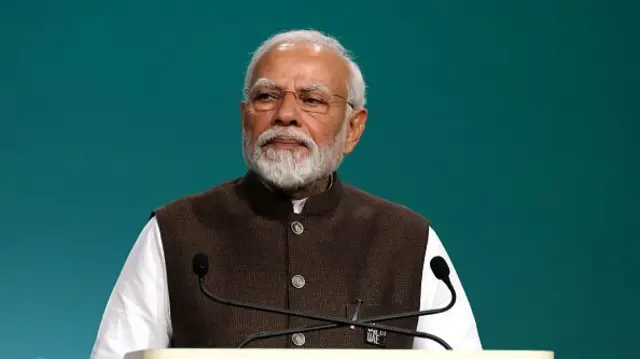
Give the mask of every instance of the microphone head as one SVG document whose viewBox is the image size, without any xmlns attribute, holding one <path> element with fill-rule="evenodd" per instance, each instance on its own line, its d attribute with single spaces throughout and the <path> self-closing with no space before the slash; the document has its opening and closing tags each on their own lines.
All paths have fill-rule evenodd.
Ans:
<svg viewBox="0 0 640 359">
<path fill-rule="evenodd" d="M 440 256 L 435 256 L 437 257 L 432 258 L 430 262 L 430 266 L 433 273 L 436 278 L 440 280 L 444 280 L 448 279 L 450 272 L 449 267 L 444 258 Z"/>
<path fill-rule="evenodd" d="M 193 256 L 192 263 L 193 272 L 200 278 L 203 278 L 208 273 L 209 269 L 209 263 L 208 258 L 205 254 L 201 253 L 198 253 Z"/>
</svg>

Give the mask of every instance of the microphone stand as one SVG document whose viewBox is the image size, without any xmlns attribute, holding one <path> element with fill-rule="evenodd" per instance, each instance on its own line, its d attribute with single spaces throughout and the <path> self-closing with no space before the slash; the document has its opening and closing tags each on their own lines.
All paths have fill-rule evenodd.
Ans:
<svg viewBox="0 0 640 359">
<path fill-rule="evenodd" d="M 217 296 L 207 290 L 204 284 L 204 277 L 199 275 L 199 287 L 203 294 L 214 301 L 222 304 L 267 312 L 294 316 L 309 319 L 334 323 L 332 324 L 323 325 L 321 329 L 303 328 L 296 330 L 290 329 L 286 331 L 281 331 L 285 334 L 276 333 L 279 335 L 285 335 L 290 333 L 295 333 L 301 330 L 308 331 L 344 326 L 352 326 L 364 328 L 385 330 L 387 332 L 406 335 L 434 340 L 448 349 L 452 348 L 440 338 L 431 334 L 394 327 L 370 323 L 367 321 L 382 320 L 389 320 L 415 316 L 420 315 L 435 314 L 434 311 L 439 313 L 439 309 L 420 312 L 393 314 L 372 318 L 360 321 L 354 321 L 346 319 L 324 316 L 315 315 L 291 310 L 277 308 L 261 305 L 253 304 L 225 299 Z M 255 338 L 248 338 L 236 347 L 239 348 L 254 340 L 259 339 L 258 337 Z M 257 334 L 261 336 L 273 336 L 266 332 Z M 450 305 L 453 306 L 453 299 Z M 453 298 L 455 301 L 455 294 Z"/>
<path fill-rule="evenodd" d="M 342 326 L 343 325 L 328 324 L 315 326 L 289 329 L 279 331 L 263 332 L 257 333 L 250 335 L 235 348 L 241 348 L 256 340 L 298 333 L 302 333 L 330 329 Z M 433 334 L 416 331 L 411 331 L 411 334 L 406 334 L 408 335 L 432 340 L 436 342 L 446 349 L 448 350 L 452 350 L 451 346 L 441 338 Z M 361 323 L 375 320 L 375 318 L 367 318 L 369 319 L 362 320 Z M 350 324 L 354 326 L 361 326 L 357 324 Z"/>
<path fill-rule="evenodd" d="M 364 323 L 386 321 L 396 319 L 401 319 L 409 317 L 439 314 L 452 308 L 457 299 L 456 292 L 447 277 L 444 281 L 452 296 L 450 301 L 445 307 L 434 309 L 386 315 L 360 319 L 359 322 Z M 336 328 L 342 326 L 337 324 L 325 324 L 313 326 L 303 327 L 288 329 L 277 331 L 265 331 L 249 335 L 246 339 L 241 342 L 236 348 L 241 348 L 256 340 L 298 333 L 302 333 Z M 433 334 L 416 331 L 412 331 L 412 335 L 429 339 L 435 341 L 447 350 L 452 350 L 451 346 L 441 338 Z M 424 336 L 418 335 L 419 334 L 424 334 Z"/>
</svg>

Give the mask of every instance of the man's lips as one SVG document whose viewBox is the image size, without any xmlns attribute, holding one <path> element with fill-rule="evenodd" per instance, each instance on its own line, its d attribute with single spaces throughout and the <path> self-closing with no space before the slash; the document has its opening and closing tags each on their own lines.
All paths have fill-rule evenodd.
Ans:
<svg viewBox="0 0 640 359">
<path fill-rule="evenodd" d="M 274 138 L 266 143 L 267 146 L 271 146 L 283 148 L 287 148 L 306 147 L 302 142 L 292 139 L 280 138 Z"/>
</svg>

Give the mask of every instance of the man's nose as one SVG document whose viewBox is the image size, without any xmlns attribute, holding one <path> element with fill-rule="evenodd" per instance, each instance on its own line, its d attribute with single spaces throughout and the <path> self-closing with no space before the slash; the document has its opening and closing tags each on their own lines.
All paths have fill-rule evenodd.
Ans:
<svg viewBox="0 0 640 359">
<path fill-rule="evenodd" d="M 299 126 L 300 110 L 294 93 L 287 92 L 284 95 L 276 111 L 273 121 L 273 125 L 288 126 Z"/>
</svg>

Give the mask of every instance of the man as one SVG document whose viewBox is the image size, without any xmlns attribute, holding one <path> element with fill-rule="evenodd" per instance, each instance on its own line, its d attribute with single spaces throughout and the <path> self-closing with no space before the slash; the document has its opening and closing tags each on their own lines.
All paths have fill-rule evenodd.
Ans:
<svg viewBox="0 0 640 359">
<path fill-rule="evenodd" d="M 338 41 L 315 31 L 290 31 L 273 36 L 257 49 L 248 68 L 245 81 L 245 98 L 241 106 L 244 157 L 249 168 L 247 175 L 198 194 L 182 198 L 154 211 L 129 255 L 107 305 L 92 354 L 93 359 L 121 359 L 127 352 L 149 348 L 178 347 L 233 347 L 251 333 L 321 324 L 321 322 L 223 305 L 209 300 L 200 292 L 191 261 L 194 253 L 202 252 L 209 257 L 210 269 L 205 281 L 208 290 L 225 298 L 349 319 L 446 306 L 451 296 L 445 285 L 433 276 L 428 262 L 436 255 L 447 259 L 458 298 L 454 308 L 440 315 L 379 323 L 432 333 L 444 339 L 455 349 L 482 349 L 473 314 L 460 282 L 446 252 L 428 220 L 406 208 L 364 192 L 342 182 L 336 172 L 344 156 L 352 152 L 363 133 L 366 124 L 365 85 L 361 72 Z M 402 348 L 443 349 L 436 342 L 389 333 L 375 341 L 361 328 L 342 327 L 257 341 L 248 347 L 313 348 Z"/>
</svg>

